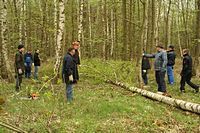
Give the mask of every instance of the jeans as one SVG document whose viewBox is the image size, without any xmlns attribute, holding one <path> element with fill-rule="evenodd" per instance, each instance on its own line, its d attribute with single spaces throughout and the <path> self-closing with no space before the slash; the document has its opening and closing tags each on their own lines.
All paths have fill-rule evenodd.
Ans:
<svg viewBox="0 0 200 133">
<path fill-rule="evenodd" d="M 158 85 L 158 92 L 164 92 L 165 93 L 166 92 L 166 88 L 165 77 L 165 73 L 167 72 L 163 71 L 156 71 L 155 73 L 156 81 Z"/>
<path fill-rule="evenodd" d="M 167 70 L 168 80 L 169 84 L 174 84 L 174 75 L 173 66 L 167 66 Z"/>
<path fill-rule="evenodd" d="M 25 63 L 25 76 L 26 78 L 30 78 L 31 74 L 31 64 L 33 63 Z"/>
<path fill-rule="evenodd" d="M 72 84 L 66 84 L 66 94 L 67 100 L 68 102 L 72 102 L 73 98 L 73 91 Z"/>
<path fill-rule="evenodd" d="M 147 71 L 146 69 L 144 73 L 144 70 L 142 70 L 142 76 L 144 84 L 147 85 L 148 83 Z"/>
<path fill-rule="evenodd" d="M 191 82 L 192 74 L 192 72 L 187 72 L 187 73 L 182 75 L 181 78 L 181 82 L 180 83 L 181 85 L 180 90 L 182 91 L 186 89 L 184 88 L 185 86 L 185 82 L 194 89 L 198 89 L 199 86 L 198 86 Z"/>
<path fill-rule="evenodd" d="M 39 66 L 35 66 L 34 73 L 34 79 L 38 80 L 38 72 Z"/>
</svg>

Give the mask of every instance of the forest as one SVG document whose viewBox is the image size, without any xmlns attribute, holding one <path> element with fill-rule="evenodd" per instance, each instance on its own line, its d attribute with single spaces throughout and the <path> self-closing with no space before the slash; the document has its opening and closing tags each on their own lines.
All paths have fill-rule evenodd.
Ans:
<svg viewBox="0 0 200 133">
<path fill-rule="evenodd" d="M 39 133 L 48 132 L 52 133 L 67 132 L 153 132 L 179 132 L 183 133 L 192 132 L 196 133 L 200 132 L 200 93 L 195 93 L 187 84 L 185 87 L 185 93 L 180 93 L 180 86 L 183 76 L 181 72 L 184 62 L 184 49 L 190 50 L 189 54 L 192 59 L 192 82 L 200 86 L 200 0 L 0 0 L 0 93 L 0 132 L 22 132 Z M 176 61 L 173 69 L 175 82 L 173 85 L 167 84 L 167 73 L 165 77 L 168 96 L 159 96 L 157 93 L 157 83 L 155 77 L 154 64 L 154 59 L 149 59 L 151 67 L 148 71 L 148 86 L 144 85 L 142 77 L 142 60 L 145 53 L 157 53 L 156 48 L 161 45 L 166 51 L 169 46 L 173 46 L 176 54 Z M 71 105 L 65 101 L 65 85 L 62 81 L 63 60 L 65 60 L 65 56 L 69 49 L 76 41 L 80 42 L 79 55 L 80 63 L 77 67 L 79 71 L 80 80 L 74 86 L 73 91 L 74 99 Z M 32 65 L 31 79 L 23 77 L 22 85 L 19 93 L 15 91 L 16 73 L 15 67 L 16 55 L 21 43 L 24 47 L 24 54 L 29 50 L 33 55 L 37 49 L 40 51 L 41 66 L 39 67 L 38 80 L 34 79 L 34 64 Z M 33 100 L 27 97 L 31 94 L 35 94 L 37 98 Z"/>
</svg>

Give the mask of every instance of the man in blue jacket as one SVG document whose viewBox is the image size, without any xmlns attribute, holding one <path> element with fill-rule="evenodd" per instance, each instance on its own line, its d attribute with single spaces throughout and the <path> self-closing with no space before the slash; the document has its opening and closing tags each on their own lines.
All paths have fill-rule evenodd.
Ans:
<svg viewBox="0 0 200 133">
<path fill-rule="evenodd" d="M 168 47 L 167 56 L 168 60 L 167 67 L 168 83 L 172 85 L 173 83 L 174 85 L 174 73 L 173 68 L 175 64 L 175 60 L 176 56 L 174 49 L 174 46 L 173 45 L 169 45 Z"/>
<path fill-rule="evenodd" d="M 32 55 L 30 51 L 26 52 L 28 53 L 25 53 L 24 57 L 25 71 L 25 76 L 26 78 L 30 78 L 31 74 L 31 68 L 33 60 L 33 59 Z"/>
<path fill-rule="evenodd" d="M 144 54 L 142 55 L 148 58 L 155 58 L 154 66 L 155 72 L 156 81 L 158 85 L 158 93 L 161 94 L 166 94 L 167 90 L 166 92 L 165 74 L 167 69 L 167 54 L 166 52 L 161 45 L 157 45 L 156 47 L 157 53 L 153 54 Z"/>
<path fill-rule="evenodd" d="M 74 82 L 74 79 L 76 79 L 76 77 L 74 77 L 75 70 L 76 68 L 76 64 L 73 59 L 73 55 L 75 54 L 75 50 L 74 48 L 70 48 L 69 47 L 68 52 L 64 57 L 63 62 L 62 75 L 64 83 L 66 83 L 66 94 L 67 100 L 69 103 L 72 102 L 73 98 L 73 90 L 72 86 Z"/>
</svg>

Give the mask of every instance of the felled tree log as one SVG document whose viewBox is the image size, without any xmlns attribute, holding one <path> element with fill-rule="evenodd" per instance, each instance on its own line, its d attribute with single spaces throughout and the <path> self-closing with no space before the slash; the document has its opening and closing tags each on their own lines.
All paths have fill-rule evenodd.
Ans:
<svg viewBox="0 0 200 133">
<path fill-rule="evenodd" d="M 151 99 L 159 101 L 173 106 L 181 109 L 184 110 L 199 114 L 200 114 L 200 104 L 193 103 L 177 99 L 168 97 L 163 95 L 158 94 L 142 89 L 135 87 L 131 87 L 128 85 L 124 84 L 120 82 L 114 82 L 109 80 L 105 82 L 121 87 L 130 91 L 133 92 L 140 94 L 143 96 L 147 97 Z"/>
</svg>

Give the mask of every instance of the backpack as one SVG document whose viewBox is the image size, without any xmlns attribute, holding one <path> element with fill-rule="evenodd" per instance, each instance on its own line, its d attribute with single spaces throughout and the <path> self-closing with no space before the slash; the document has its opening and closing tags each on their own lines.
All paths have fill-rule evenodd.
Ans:
<svg viewBox="0 0 200 133">
<path fill-rule="evenodd" d="M 27 63 L 30 63 L 31 61 L 31 57 L 27 56 L 25 59 L 26 64 Z"/>
</svg>

